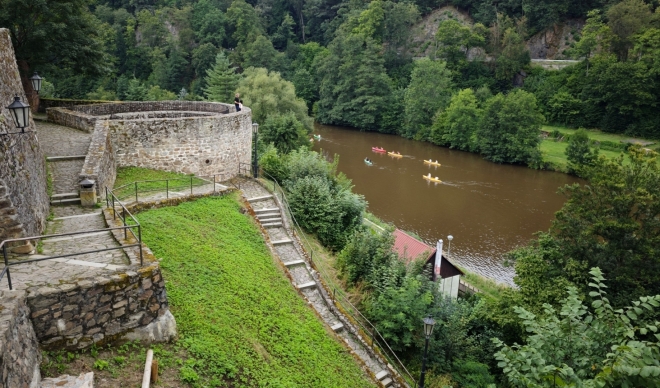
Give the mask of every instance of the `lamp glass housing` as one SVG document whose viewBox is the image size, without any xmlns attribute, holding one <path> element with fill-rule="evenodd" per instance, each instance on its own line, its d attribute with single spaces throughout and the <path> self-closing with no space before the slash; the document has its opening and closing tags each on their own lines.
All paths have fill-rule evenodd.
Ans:
<svg viewBox="0 0 660 388">
<path fill-rule="evenodd" d="M 40 92 L 42 81 L 42 77 L 40 77 L 36 71 L 35 71 L 32 77 L 29 78 L 32 84 L 34 90 L 38 93 Z"/>
<path fill-rule="evenodd" d="M 259 124 L 257 123 L 252 123 L 252 129 L 253 133 L 257 133 L 258 131 Z"/>
<path fill-rule="evenodd" d="M 23 129 L 29 125 L 29 120 L 30 106 L 22 102 L 19 96 L 15 96 L 14 102 L 7 107 L 10 111 L 13 119 L 17 128 Z"/>
<path fill-rule="evenodd" d="M 427 317 L 423 319 L 424 325 L 424 332 L 426 337 L 429 338 L 432 334 L 434 328 L 435 322 L 436 324 L 435 320 L 430 317 Z"/>
</svg>

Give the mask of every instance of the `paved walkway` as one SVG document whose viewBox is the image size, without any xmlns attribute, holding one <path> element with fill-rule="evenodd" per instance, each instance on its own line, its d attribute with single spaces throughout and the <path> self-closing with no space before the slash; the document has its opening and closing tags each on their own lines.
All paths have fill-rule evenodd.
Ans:
<svg viewBox="0 0 660 388">
<path fill-rule="evenodd" d="M 45 286 L 100 275 L 110 275 L 130 263 L 122 250 L 108 251 L 10 266 L 13 289 L 24 289 L 37 286 Z M 10 254 L 10 264 L 26 260 L 115 247 L 120 246 L 109 231 L 103 231 L 43 239 L 30 255 Z M 36 120 L 39 140 L 47 157 L 59 156 L 82 155 L 87 153 L 91 135 L 81 131 Z M 84 208 L 78 205 L 69 206 L 51 206 L 52 220 L 48 221 L 45 233 L 49 235 L 90 231 L 107 228 L 100 208 Z M 49 162 L 53 176 L 54 187 L 53 194 L 59 194 L 77 192 L 79 175 L 81 171 L 83 160 Z M 3 279 L 0 285 L 0 289 L 8 289 L 7 279 Z"/>
<path fill-rule="evenodd" d="M 257 219 L 268 233 L 271 248 L 287 268 L 293 280 L 292 284 L 298 288 L 308 302 L 316 311 L 327 325 L 341 338 L 374 376 L 376 376 L 382 386 L 398 386 L 390 377 L 390 373 L 385 362 L 368 349 L 365 342 L 356 336 L 357 331 L 348 320 L 337 310 L 332 302 L 326 302 L 321 292 L 320 285 L 313 276 L 315 272 L 301 251 L 300 246 L 291 230 L 285 227 L 290 224 L 289 220 L 282 220 L 282 211 L 269 191 L 253 180 L 242 180 L 239 185 L 244 197 L 251 205 L 257 215 Z"/>
</svg>

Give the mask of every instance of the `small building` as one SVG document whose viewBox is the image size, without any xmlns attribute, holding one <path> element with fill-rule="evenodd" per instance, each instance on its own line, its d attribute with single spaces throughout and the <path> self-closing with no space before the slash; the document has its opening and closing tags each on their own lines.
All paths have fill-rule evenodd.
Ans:
<svg viewBox="0 0 660 388">
<path fill-rule="evenodd" d="M 431 276 L 431 280 L 439 283 L 439 288 L 443 295 L 457 299 L 459 288 L 460 276 L 465 274 L 443 255 L 438 256 L 437 252 L 442 252 L 443 241 L 439 240 L 437 246 L 434 248 L 398 229 L 393 232 L 395 239 L 393 249 L 404 263 L 409 264 L 416 260 L 423 260 L 426 264 L 434 269 Z"/>
</svg>

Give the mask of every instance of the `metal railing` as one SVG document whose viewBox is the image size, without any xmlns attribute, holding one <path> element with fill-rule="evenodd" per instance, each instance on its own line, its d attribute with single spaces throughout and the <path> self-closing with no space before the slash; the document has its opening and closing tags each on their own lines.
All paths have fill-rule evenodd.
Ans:
<svg viewBox="0 0 660 388">
<path fill-rule="evenodd" d="M 143 266 L 143 253 L 141 241 L 141 226 L 137 220 L 111 190 L 112 189 L 105 188 L 106 198 L 106 208 L 111 208 L 113 213 L 113 219 L 117 219 L 117 205 L 118 203 L 120 208 L 119 217 L 123 223 L 124 233 L 124 239 L 128 240 L 128 232 L 129 230 L 137 242 L 138 240 L 139 250 L 140 266 Z M 137 226 L 138 234 L 136 235 L 131 226 Z"/>
<path fill-rule="evenodd" d="M 148 197 L 158 193 L 165 192 L 165 199 L 169 199 L 173 193 L 172 197 L 178 197 L 187 195 L 182 191 L 188 192 L 193 196 L 195 188 L 213 184 L 213 192 L 216 192 L 216 187 L 220 182 L 224 181 L 225 174 L 215 174 L 207 176 L 197 176 L 191 175 L 186 177 L 156 180 L 148 180 L 136 181 L 117 187 L 112 190 L 119 199 L 124 200 L 133 200 L 138 204 L 142 193 L 144 201 L 144 193 Z"/>
<path fill-rule="evenodd" d="M 313 258 L 314 248 L 292 213 L 290 206 L 283 189 L 276 179 L 261 169 L 260 173 L 264 180 L 272 185 L 272 192 L 280 201 L 286 214 L 291 220 L 291 227 L 297 236 L 303 250 L 319 275 L 321 280 L 328 291 L 332 290 L 332 302 L 362 333 L 362 338 L 368 338 L 372 350 L 377 350 L 388 362 L 405 382 L 411 386 L 416 386 L 416 380 L 407 369 L 379 331 L 377 329 L 374 324 L 369 321 L 349 299 L 347 294 L 342 287 L 338 286 L 325 270 L 322 265 L 317 265 Z M 327 299 L 325 303 L 330 303 Z"/>
<path fill-rule="evenodd" d="M 121 211 L 120 216 L 123 222 L 123 226 L 113 227 L 101 229 L 87 230 L 75 232 L 36 236 L 5 240 L 0 243 L 4 260 L 4 267 L 0 274 L 0 283 L 6 274 L 9 290 L 13 290 L 10 267 L 13 266 L 27 264 L 41 261 L 72 257 L 116 250 L 122 250 L 126 248 L 139 247 L 140 266 L 143 266 L 143 255 L 141 237 L 141 227 L 139 223 L 118 200 L 115 202 L 116 197 L 110 192 L 113 198 L 113 207 L 114 217 L 117 218 L 117 210 L 114 203 L 119 203 Z M 27 242 L 31 243 L 35 241 L 51 238 L 75 236 L 101 232 L 111 232 L 115 230 L 123 230 L 126 240 L 129 232 L 135 237 L 136 243 L 107 248 L 91 250 L 31 259 L 14 262 L 9 262 L 9 256 L 7 251 L 9 243 L 22 242 Z M 109 193 L 106 187 L 106 198 Z M 136 236 L 134 229 L 138 229 Z M 127 222 L 128 217 L 130 217 L 130 222 Z"/>
</svg>

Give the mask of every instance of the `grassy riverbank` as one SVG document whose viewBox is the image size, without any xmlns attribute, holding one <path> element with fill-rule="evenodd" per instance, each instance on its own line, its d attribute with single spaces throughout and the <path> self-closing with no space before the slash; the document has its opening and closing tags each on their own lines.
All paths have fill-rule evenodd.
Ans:
<svg viewBox="0 0 660 388">
<path fill-rule="evenodd" d="M 234 196 L 216 198 L 208 198 L 171 207 L 153 210 L 137 215 L 143 227 L 143 240 L 161 260 L 161 265 L 166 283 L 172 312 L 177 320 L 180 336 L 179 342 L 191 355 L 182 372 L 198 385 L 255 387 L 260 386 L 290 386 L 363 387 L 372 386 L 355 361 L 296 293 L 282 272 L 275 264 L 256 226 L 250 217 L 239 212 L 240 205 Z"/>
</svg>

